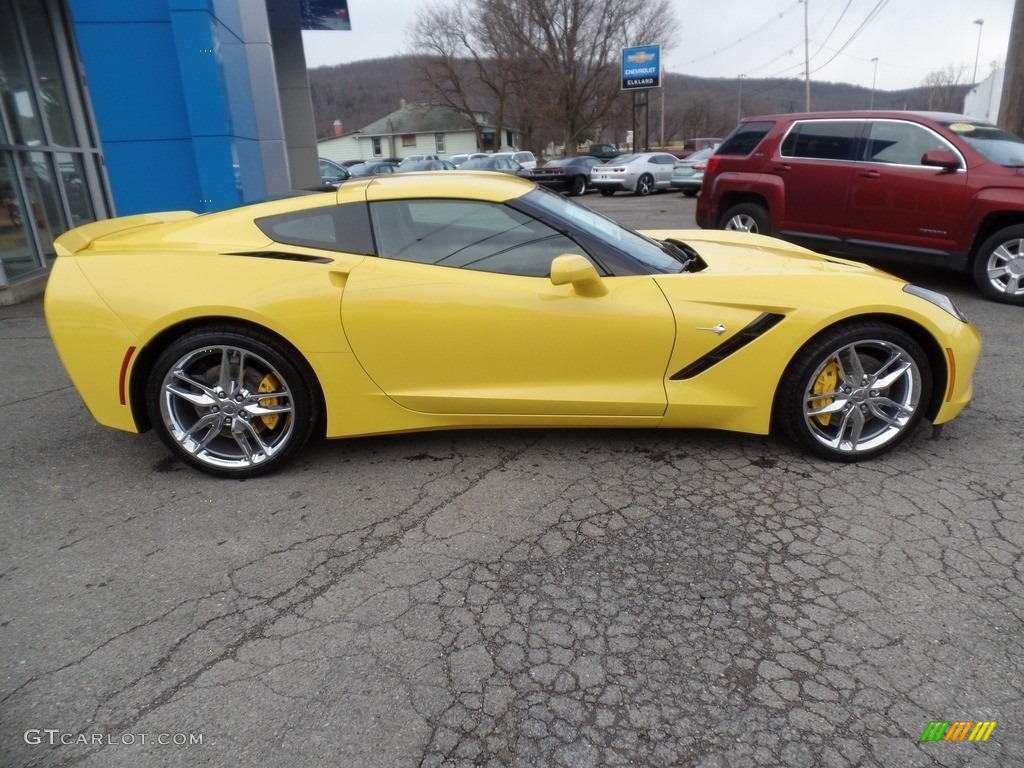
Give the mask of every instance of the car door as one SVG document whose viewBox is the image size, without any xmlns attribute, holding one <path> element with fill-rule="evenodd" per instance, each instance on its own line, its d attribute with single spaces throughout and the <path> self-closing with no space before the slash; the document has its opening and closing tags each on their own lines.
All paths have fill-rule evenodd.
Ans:
<svg viewBox="0 0 1024 768">
<path fill-rule="evenodd" d="M 773 234 L 822 250 L 834 250 L 840 247 L 848 219 L 847 203 L 856 147 L 863 120 L 817 119 L 795 122 L 781 142 L 777 156 L 768 164 L 767 171 L 781 180 L 784 207 L 773 215 Z"/>
<path fill-rule="evenodd" d="M 894 246 L 899 248 L 932 250 L 944 253 L 955 250 L 957 233 L 967 181 L 966 165 L 960 153 L 940 136 L 924 126 L 904 120 L 873 120 L 868 123 L 861 158 L 851 179 L 850 186 L 847 249 L 853 253 L 869 253 L 881 247 Z M 953 170 L 921 165 L 923 153 L 936 150 L 950 151 L 961 160 L 961 168 Z"/>
<path fill-rule="evenodd" d="M 357 360 L 381 390 L 404 407 L 427 413 L 554 417 L 618 416 L 633 424 L 660 417 L 666 408 L 664 377 L 676 333 L 672 313 L 663 294 L 650 276 L 605 277 L 606 295 L 582 296 L 570 285 L 555 286 L 547 276 L 552 259 L 563 253 L 583 253 L 571 239 L 504 205 L 466 200 L 375 201 L 370 206 L 379 257 L 366 259 L 347 276 L 342 299 L 342 326 Z"/>
<path fill-rule="evenodd" d="M 652 157 L 652 161 L 654 165 L 656 181 L 656 187 L 660 189 L 665 189 L 671 187 L 671 179 L 677 159 L 673 156 L 668 154 L 660 154 Z"/>
</svg>

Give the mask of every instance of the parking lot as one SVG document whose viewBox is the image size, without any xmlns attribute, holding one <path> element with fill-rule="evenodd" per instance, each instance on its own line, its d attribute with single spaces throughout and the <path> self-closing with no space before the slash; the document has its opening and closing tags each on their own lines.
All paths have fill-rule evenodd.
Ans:
<svg viewBox="0 0 1024 768">
<path fill-rule="evenodd" d="M 894 454 L 849 466 L 809 459 L 786 441 L 724 433 L 593 430 L 462 431 L 359 439 L 315 444 L 279 475 L 242 482 L 211 479 L 172 461 L 153 435 L 131 436 L 96 426 L 63 372 L 46 332 L 40 301 L 0 308 L 0 366 L 8 395 L 2 404 L 3 512 L 0 521 L 0 766 L 154 766 L 692 766 L 703 768 L 770 766 L 1024 766 L 1021 707 L 1024 696 L 1024 428 L 1012 412 L 1024 384 L 1020 340 L 1023 309 L 983 301 L 964 277 L 921 270 L 909 277 L 950 294 L 980 329 L 986 345 L 975 379 L 975 401 L 935 439 L 926 424 Z M 586 195 L 583 202 L 635 228 L 693 227 L 694 200 L 669 192 L 648 197 Z M 997 721 L 987 742 L 920 741 L 930 721 Z"/>
</svg>

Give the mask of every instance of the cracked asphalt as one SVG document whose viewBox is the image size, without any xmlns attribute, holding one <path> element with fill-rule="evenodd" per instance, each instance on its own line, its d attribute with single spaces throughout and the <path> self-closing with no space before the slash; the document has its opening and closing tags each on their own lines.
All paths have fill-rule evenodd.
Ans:
<svg viewBox="0 0 1024 768">
<path fill-rule="evenodd" d="M 973 404 L 935 440 L 926 426 L 890 457 L 854 466 L 822 463 L 781 440 L 720 433 L 595 430 L 466 431 L 319 443 L 279 475 L 243 482 L 209 479 L 172 461 L 152 435 L 130 436 L 96 426 L 65 376 L 46 333 L 40 301 L 0 309 L 0 364 L 6 395 L 0 407 L 0 765 L 99 768 L 150 766 L 356 766 L 360 767 L 677 766 L 740 768 L 767 766 L 1023 766 L 1024 641 L 1024 521 L 1023 428 L 1012 407 L 1024 381 L 1019 343 L 1023 309 L 985 303 L 958 276 L 924 273 L 913 278 L 951 294 L 980 328 L 985 342 Z M 647 198 L 586 196 L 585 202 L 635 227 L 692 225 L 693 201 L 668 193 Z M 923 730 L 934 720 L 998 721 L 988 742 L 920 743 Z"/>
</svg>

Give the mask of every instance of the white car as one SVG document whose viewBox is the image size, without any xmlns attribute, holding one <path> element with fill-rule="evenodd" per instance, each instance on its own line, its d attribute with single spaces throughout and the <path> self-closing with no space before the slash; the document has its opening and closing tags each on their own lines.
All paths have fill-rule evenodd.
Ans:
<svg viewBox="0 0 1024 768">
<path fill-rule="evenodd" d="M 515 161 L 525 169 L 534 169 L 537 165 L 536 158 L 532 152 L 528 151 L 506 151 L 504 152 L 497 152 L 492 156 L 499 157 L 497 156 L 507 157 Z"/>
<path fill-rule="evenodd" d="M 673 171 L 678 160 L 674 155 L 664 152 L 629 153 L 618 157 L 603 165 L 595 166 L 591 172 L 591 182 L 604 196 L 609 196 L 618 191 L 631 191 L 637 195 L 647 195 L 656 190 L 670 189 Z"/>
<path fill-rule="evenodd" d="M 459 166 L 467 160 L 480 157 L 488 157 L 487 153 L 464 153 L 462 154 L 456 154 L 451 156 L 448 161 L 452 162 L 457 168 Z"/>
</svg>

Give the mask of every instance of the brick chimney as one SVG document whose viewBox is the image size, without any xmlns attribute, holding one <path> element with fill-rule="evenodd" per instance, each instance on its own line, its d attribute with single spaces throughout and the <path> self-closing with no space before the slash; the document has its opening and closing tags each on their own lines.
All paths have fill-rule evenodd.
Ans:
<svg viewBox="0 0 1024 768">
<path fill-rule="evenodd" d="M 333 123 L 334 136 L 338 137 L 343 134 L 343 124 L 339 119 L 335 119 Z"/>
</svg>

